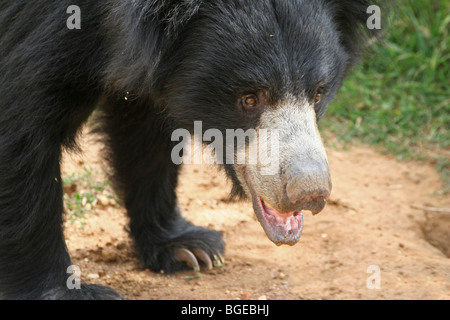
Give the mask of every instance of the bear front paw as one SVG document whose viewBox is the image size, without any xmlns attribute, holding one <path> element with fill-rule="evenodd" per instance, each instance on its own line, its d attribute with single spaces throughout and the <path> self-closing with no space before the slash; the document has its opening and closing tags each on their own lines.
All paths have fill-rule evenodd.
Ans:
<svg viewBox="0 0 450 320">
<path fill-rule="evenodd" d="M 189 225 L 189 227 L 185 228 L 182 233 L 168 239 L 163 242 L 157 241 L 149 241 L 147 238 L 147 243 L 138 245 L 138 249 L 144 266 L 154 272 L 160 272 L 171 273 L 182 270 L 191 269 L 199 272 L 201 268 L 210 269 L 221 266 L 225 263 L 224 256 L 225 245 L 221 233 L 200 227 Z"/>
</svg>

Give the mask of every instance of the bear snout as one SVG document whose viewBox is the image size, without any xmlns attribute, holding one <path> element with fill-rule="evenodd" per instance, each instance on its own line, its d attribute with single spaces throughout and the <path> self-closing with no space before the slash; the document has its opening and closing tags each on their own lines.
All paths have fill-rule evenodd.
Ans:
<svg viewBox="0 0 450 320">
<path fill-rule="evenodd" d="M 298 170 L 287 179 L 288 181 L 285 186 L 285 197 L 283 197 L 285 202 L 282 206 L 295 210 L 309 210 L 315 214 L 321 212 L 325 206 L 326 202 L 330 195 L 332 186 L 328 166 L 313 166 L 309 166 Z"/>
</svg>

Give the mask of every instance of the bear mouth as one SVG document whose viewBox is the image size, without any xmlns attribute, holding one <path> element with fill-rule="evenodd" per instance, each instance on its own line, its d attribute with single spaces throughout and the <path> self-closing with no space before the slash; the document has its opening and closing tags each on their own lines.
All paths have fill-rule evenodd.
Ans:
<svg viewBox="0 0 450 320">
<path fill-rule="evenodd" d="M 253 208 L 257 218 L 264 230 L 268 238 L 277 245 L 279 246 L 284 244 L 292 246 L 298 242 L 303 228 L 303 214 L 302 210 L 285 213 L 281 213 L 264 201 L 254 187 L 246 170 L 244 167 L 244 174 L 247 186 L 250 190 L 252 200 Z"/>
</svg>

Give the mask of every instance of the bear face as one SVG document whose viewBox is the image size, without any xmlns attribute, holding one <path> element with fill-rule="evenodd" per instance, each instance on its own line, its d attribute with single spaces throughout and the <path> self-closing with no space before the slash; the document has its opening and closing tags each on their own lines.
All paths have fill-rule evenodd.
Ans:
<svg viewBox="0 0 450 320">
<path fill-rule="evenodd" d="M 265 165 L 260 157 L 257 163 L 237 163 L 236 154 L 248 154 L 252 144 L 260 146 L 259 137 L 251 139 L 250 143 L 235 148 L 232 155 L 222 153 L 221 163 L 225 163 L 225 171 L 233 182 L 232 195 L 250 199 L 253 203 L 255 212 L 269 238 L 276 244 L 294 244 L 299 240 L 302 228 L 302 210 L 310 210 L 315 214 L 322 210 L 331 191 L 331 180 L 326 156 L 317 127 L 316 121 L 322 117 L 340 86 L 347 71 L 355 60 L 356 52 L 350 53 L 345 45 L 332 3 L 304 1 L 260 1 L 248 7 L 237 0 L 226 4 L 206 3 L 201 6 L 195 17 L 180 33 L 179 39 L 168 54 L 162 56 L 160 66 L 155 71 L 161 81 L 158 99 L 169 111 L 178 126 L 186 128 L 193 132 L 194 121 L 201 121 L 203 130 L 218 129 L 225 138 L 228 130 L 266 130 L 277 133 L 278 148 L 272 147 L 271 157 L 276 163 L 270 174 L 260 174 Z M 225 141 L 226 146 L 235 141 Z"/>
</svg>

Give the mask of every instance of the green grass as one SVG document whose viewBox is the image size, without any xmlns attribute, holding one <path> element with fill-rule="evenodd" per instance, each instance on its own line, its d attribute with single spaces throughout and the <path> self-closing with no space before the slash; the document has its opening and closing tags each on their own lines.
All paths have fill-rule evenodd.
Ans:
<svg viewBox="0 0 450 320">
<path fill-rule="evenodd" d="M 109 186 L 109 180 L 98 179 L 99 174 L 91 169 L 84 168 L 80 171 L 63 177 L 64 191 L 64 205 L 68 221 L 75 223 L 79 223 L 82 228 L 86 225 L 84 221 L 86 214 L 93 214 L 94 210 L 98 203 L 98 198 L 100 194 L 107 193 L 106 197 L 115 199 L 117 202 L 117 198 Z"/>
<path fill-rule="evenodd" d="M 321 130 L 327 128 L 333 135 L 337 135 L 341 141 L 348 142 L 355 138 L 366 143 L 381 146 L 383 150 L 393 154 L 400 158 L 427 160 L 435 163 L 442 176 L 445 190 L 450 191 L 450 139 L 449 135 L 450 123 L 450 2 L 437 0 L 428 1 L 410 0 L 399 0 L 386 28 L 385 44 L 375 44 L 362 63 L 349 76 L 341 89 L 336 101 L 330 106 L 327 116 L 321 122 Z"/>
</svg>

